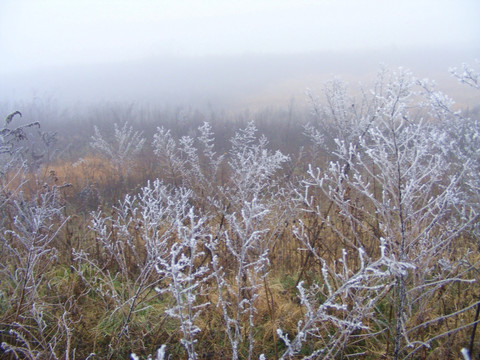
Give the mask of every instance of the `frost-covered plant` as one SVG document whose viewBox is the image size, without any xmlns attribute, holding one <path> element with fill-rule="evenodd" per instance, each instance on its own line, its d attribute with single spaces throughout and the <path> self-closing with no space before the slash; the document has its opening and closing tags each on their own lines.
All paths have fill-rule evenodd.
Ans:
<svg viewBox="0 0 480 360">
<path fill-rule="evenodd" d="M 437 108 L 441 108 L 446 114 L 443 124 L 448 132 L 448 137 L 446 141 L 450 142 L 452 150 L 451 153 L 452 163 L 465 164 L 465 178 L 463 182 L 465 186 L 466 199 L 477 214 L 480 214 L 480 141 L 480 120 L 477 114 L 463 114 L 459 111 L 452 111 L 453 102 L 442 101 L 438 101 Z M 480 63 L 478 60 L 475 67 L 467 64 L 462 64 L 462 72 L 458 72 L 456 68 L 451 68 L 452 75 L 457 78 L 460 82 L 480 91 Z M 478 243 L 480 244 L 480 227 L 477 222 L 473 230 Z M 428 89 L 426 91 L 437 93 L 432 90 Z"/>
<path fill-rule="evenodd" d="M 198 267 L 197 264 L 205 255 L 200 249 L 208 235 L 205 230 L 205 218 L 200 218 L 196 216 L 192 207 L 188 209 L 183 207 L 180 212 L 176 212 L 175 226 L 178 240 L 171 245 L 169 254 L 157 258 L 156 270 L 162 278 L 168 282 L 167 286 L 155 288 L 160 294 L 170 293 L 174 300 L 174 305 L 169 308 L 166 313 L 170 316 L 178 320 L 180 329 L 183 335 L 181 342 L 187 351 L 188 359 L 198 359 L 195 349 L 196 337 L 201 330 L 195 323 L 201 312 L 208 304 L 199 302 L 198 297 L 201 291 L 201 286 L 208 278 L 209 268 L 203 265 Z"/>
<path fill-rule="evenodd" d="M 22 149 L 15 146 L 19 141 L 27 140 L 27 136 L 26 129 L 32 127 L 38 127 L 40 126 L 39 122 L 34 122 L 19 126 L 11 127 L 12 122 L 17 115 L 21 117 L 22 116 L 19 111 L 15 111 L 6 117 L 4 123 L 0 132 L 0 154 L 9 154 L 10 156 Z"/>
<path fill-rule="evenodd" d="M 200 292 L 200 286 L 208 272 L 206 266 L 196 267 L 198 260 L 204 255 L 200 250 L 206 236 L 205 218 L 196 216 L 190 204 L 192 192 L 183 188 L 172 189 L 157 180 L 145 186 L 137 196 L 127 195 L 114 209 L 114 214 L 107 217 L 103 211 L 92 212 L 92 228 L 105 256 L 113 260 L 115 266 L 108 266 L 83 250 L 75 252 L 78 265 L 77 270 L 87 284 L 107 301 L 112 301 L 115 305 L 110 316 L 120 313 L 124 319 L 116 338 L 112 339 L 112 347 L 123 339 L 134 341 L 129 326 L 137 309 L 145 304 L 146 296 L 154 289 L 160 293 L 170 293 L 174 303 L 167 311 L 167 315 L 179 320 L 179 326 L 183 334 L 182 343 L 186 348 L 189 358 L 196 359 L 194 348 L 195 338 L 200 329 L 195 325 L 195 321 L 204 305 L 200 305 L 197 297 Z M 94 270 L 95 276 L 84 276 L 84 263 Z"/>
<path fill-rule="evenodd" d="M 214 179 L 216 175 L 220 165 L 224 158 L 224 156 L 218 156 L 214 150 L 214 134 L 212 130 L 212 126 L 208 122 L 204 122 L 204 124 L 197 129 L 200 131 L 200 136 L 198 136 L 198 141 L 202 144 L 203 148 L 203 156 L 205 160 L 208 164 L 207 170 L 205 175 L 210 175 L 210 180 Z"/>
<path fill-rule="evenodd" d="M 428 348 L 433 341 L 441 337 L 459 331 L 462 327 L 443 332 L 439 329 L 428 337 L 418 335 L 437 321 L 456 316 L 470 308 L 470 304 L 464 304 L 463 310 L 450 314 L 440 312 L 431 300 L 453 284 L 470 281 L 462 264 L 463 259 L 469 253 L 456 255 L 452 245 L 477 217 L 465 200 L 461 185 L 466 167 L 454 168 L 446 155 L 451 151 L 445 139 L 448 135 L 432 120 L 422 119 L 424 104 L 418 109 L 418 92 L 413 91 L 416 82 L 409 72 L 402 70 L 383 75 L 386 82 L 372 90 L 378 106 L 374 114 L 375 120 L 361 136 L 351 141 L 336 139 L 337 147 L 335 153 L 338 160 L 332 161 L 325 172 L 310 167 L 309 176 L 303 183 L 305 193 L 299 197 L 299 202 L 306 213 L 312 214 L 350 249 L 363 249 L 369 259 L 379 259 L 378 246 L 383 240 L 388 253 L 400 263 L 408 263 L 415 267 L 415 272 L 401 272 L 394 274 L 395 282 L 392 295 L 392 310 L 395 315 L 389 330 L 394 344 L 392 354 L 395 359 L 411 356 L 421 348 Z M 319 192 L 326 196 L 328 207 L 323 207 L 315 199 Z M 311 251 L 318 245 L 309 236 L 303 239 Z M 437 318 L 414 324 L 413 319 L 423 319 L 428 314 Z M 425 96 L 423 101 L 431 101 L 431 97 Z"/>
<path fill-rule="evenodd" d="M 280 328 L 277 332 L 287 347 L 281 359 L 294 357 L 302 350 L 302 346 L 310 339 L 316 339 L 317 347 L 306 359 L 320 358 L 334 358 L 344 351 L 345 346 L 353 336 L 358 340 L 371 336 L 374 331 L 373 326 L 378 321 L 375 317 L 375 308 L 380 300 L 389 292 L 394 283 L 394 275 L 399 274 L 406 274 L 408 270 L 416 268 L 412 264 L 398 261 L 393 254 L 389 254 L 384 241 L 380 246 L 380 257 L 374 261 L 368 258 L 362 248 L 358 249 L 358 259 L 360 263 L 358 269 L 351 269 L 350 261 L 347 257 L 347 252 L 343 249 L 343 255 L 337 262 L 330 266 L 317 253 L 315 249 L 310 247 L 310 240 L 301 222 L 295 233 L 298 239 L 307 247 L 322 264 L 322 282 L 306 287 L 302 281 L 297 286 L 301 304 L 305 311 L 304 318 L 298 321 L 297 328 L 297 333 L 292 340 Z M 363 352 L 349 355 L 362 356 Z"/>
<path fill-rule="evenodd" d="M 213 274 L 219 293 L 218 305 L 222 310 L 233 358 L 239 358 L 239 346 L 245 341 L 243 332 L 247 330 L 248 338 L 245 342 L 248 346 L 249 358 L 253 356 L 253 340 L 254 318 L 259 289 L 268 271 L 268 252 L 280 224 L 286 213 L 279 206 L 282 196 L 282 191 L 274 179 L 275 174 L 289 158 L 280 152 L 271 152 L 267 147 L 268 142 L 264 136 L 257 137 L 254 121 L 248 123 L 247 127 L 236 132 L 231 141 L 231 150 L 223 156 L 217 156 L 214 150 L 214 137 L 210 124 L 206 123 L 199 127 L 200 136 L 194 138 L 186 135 L 176 142 L 171 133 L 163 128 L 158 128 L 153 144 L 155 150 L 173 183 L 186 185 L 209 201 L 212 218 L 220 216 L 217 229 L 211 229 L 215 234 L 207 244 L 212 257 Z M 217 172 L 225 156 L 230 174 L 229 180 L 223 184 L 217 182 Z M 276 205 L 279 209 L 278 216 L 274 221 L 272 211 Z"/>
<path fill-rule="evenodd" d="M 312 121 L 304 126 L 304 135 L 310 140 L 312 147 L 312 158 L 313 166 L 328 166 L 318 160 L 326 156 L 327 164 L 332 157 L 336 158 L 336 148 L 339 142 L 358 150 L 358 142 L 366 136 L 368 130 L 378 119 L 379 113 L 383 107 L 382 99 L 388 72 L 386 68 L 382 66 L 378 72 L 376 80 L 372 89 L 366 89 L 362 87 L 357 95 L 351 95 L 348 90 L 348 83 L 338 78 L 326 83 L 323 88 L 324 101 L 309 90 L 307 94 L 312 110 Z M 314 215 L 310 222 L 310 232 L 317 235 L 311 237 L 311 241 L 319 243 L 326 234 L 327 229 L 324 221 L 319 221 Z M 297 281 L 297 286 L 313 258 L 309 251 L 303 261 Z M 350 157 L 342 158 L 339 163 L 346 176 L 350 171 L 350 164 L 353 160 L 354 153 L 350 152 Z M 334 208 L 333 200 L 328 200 L 327 205 L 323 207 L 323 217 L 329 218 Z M 336 185 L 340 188 L 345 185 L 341 182 Z M 311 200 L 318 203 L 319 199 L 314 198 Z"/>
<path fill-rule="evenodd" d="M 108 216 L 101 210 L 92 213 L 92 221 L 90 227 L 94 232 L 103 254 L 101 258 L 83 250 L 74 250 L 78 273 L 93 291 L 98 292 L 106 302 L 112 301 L 115 305 L 110 316 L 114 316 L 117 312 L 123 315 L 123 323 L 118 331 L 117 338 L 111 341 L 119 341 L 124 337 L 130 340 L 130 333 L 129 324 L 133 317 L 136 309 L 141 306 L 147 295 L 162 279 L 156 272 L 156 266 L 160 258 L 167 256 L 171 244 L 175 235 L 175 209 L 186 205 L 191 194 L 187 191 L 180 189 L 174 192 L 158 180 L 145 186 L 137 196 L 126 195 L 124 199 L 115 206 L 113 215 Z M 84 264 L 94 269 L 95 276 L 88 276 L 84 274 L 85 269 Z M 112 259 L 112 266 L 105 266 L 102 257 Z"/>
<path fill-rule="evenodd" d="M 220 240 L 212 239 L 208 246 L 213 256 L 212 260 L 213 274 L 217 285 L 219 300 L 217 305 L 221 307 L 226 328 L 225 330 L 232 348 L 232 359 L 239 359 L 239 346 L 244 340 L 245 324 L 248 324 L 248 358 L 252 359 L 254 342 L 253 332 L 255 323 L 254 318 L 256 311 L 256 302 L 262 282 L 267 273 L 269 264 L 268 255 L 268 239 L 267 234 L 269 230 L 264 223 L 265 218 L 269 211 L 266 206 L 255 199 L 245 204 L 239 215 L 233 213 L 226 216 L 230 229 L 224 233 Z M 220 260 L 223 256 L 229 258 L 229 267 L 226 271 L 222 266 Z M 226 272 L 232 272 L 233 280 Z"/>
<path fill-rule="evenodd" d="M 63 218 L 62 209 L 57 202 L 58 191 L 55 187 L 48 191 L 39 194 L 32 200 L 25 199 L 21 191 L 13 200 L 9 212 L 14 221 L 2 233 L 2 246 L 4 250 L 0 267 L 0 274 L 2 282 L 7 281 L 10 285 L 10 292 L 2 294 L 10 299 L 9 307 L 3 315 L 2 323 L 9 323 L 6 331 L 16 340 L 8 340 L 2 344 L 2 348 L 13 353 L 35 358 L 44 354 L 55 354 L 58 345 L 56 341 L 62 342 L 64 336 L 52 331 L 52 319 L 47 323 L 43 318 L 43 314 L 52 310 L 41 294 L 45 285 L 44 274 L 50 267 L 55 260 L 57 250 L 52 245 L 62 227 L 67 220 Z"/>
<path fill-rule="evenodd" d="M 41 275 L 55 256 L 55 248 L 50 246 L 62 225 L 62 221 L 59 226 L 57 221 L 62 219 L 62 209 L 58 202 L 58 190 L 54 187 L 50 191 L 39 194 L 37 198 L 30 200 L 25 199 L 22 192 L 14 199 L 12 212 L 15 214 L 10 228 L 6 229 L 2 237 L 3 246 L 8 254 L 8 261 L 0 265 L 3 274 L 16 284 L 15 292 L 11 296 L 17 298 L 16 305 L 15 321 L 36 299 L 38 286 L 42 280 Z"/>
<path fill-rule="evenodd" d="M 231 171 L 231 178 L 230 183 L 224 191 L 229 194 L 229 199 L 236 204 L 242 205 L 245 201 L 250 201 L 254 198 L 259 198 L 268 193 L 274 186 L 273 176 L 289 158 L 279 151 L 272 152 L 267 149 L 268 142 L 265 136 L 256 137 L 257 129 L 253 121 L 250 121 L 245 129 L 241 129 L 237 131 L 231 141 L 232 146 L 229 155 L 228 164 Z"/>
<path fill-rule="evenodd" d="M 7 355 L 9 353 L 14 355 L 16 359 L 28 359 L 33 360 L 42 358 L 55 359 L 61 358 L 66 360 L 75 359 L 76 348 L 72 348 L 74 322 L 71 320 L 70 315 L 65 309 L 56 319 L 51 319 L 55 316 L 49 305 L 39 302 L 32 305 L 28 322 L 14 323 L 14 327 L 9 331 L 9 335 L 15 338 L 15 343 L 12 342 L 8 343 L 4 342 L 0 345 Z M 92 353 L 84 359 L 91 359 L 96 354 Z M 69 302 L 73 299 L 68 299 Z"/>
<path fill-rule="evenodd" d="M 29 192 L 24 191 L 26 180 L 24 176 L 28 165 L 25 146 L 19 142 L 28 140 L 25 128 L 40 125 L 36 122 L 10 129 L 13 118 L 21 113 L 15 112 L 8 116 L 0 133 L 0 155 L 2 159 L 2 168 L 0 172 L 0 241 L 2 249 L 0 264 L 0 283 L 9 285 L 3 288 L 2 297 L 10 300 L 4 304 L 1 316 L 2 339 L 6 340 L 2 344 L 3 349 L 18 356 L 33 358 L 44 356 L 56 356 L 58 343 L 64 341 L 67 335 L 61 331 L 52 331 L 54 318 L 43 314 L 51 311 L 51 307 L 44 297 L 46 282 L 43 275 L 51 268 L 56 256 L 56 250 L 53 244 L 60 230 L 67 220 L 63 215 L 59 187 L 46 184 L 34 188 L 32 185 Z"/>
<path fill-rule="evenodd" d="M 374 92 L 382 91 L 387 71 L 386 67 L 381 67 L 377 74 L 377 79 L 373 90 L 361 88 L 357 95 L 351 95 L 348 90 L 348 83 L 338 78 L 336 78 L 326 83 L 323 88 L 323 100 L 318 96 L 314 95 L 310 90 L 307 93 L 308 98 L 312 112 L 312 118 L 311 122 L 305 125 L 305 130 L 304 134 L 310 139 L 314 147 L 314 155 L 319 155 L 319 149 L 332 151 L 335 145 L 331 140 L 338 139 L 345 142 L 352 143 L 356 141 L 363 136 L 370 126 L 377 118 L 377 112 L 382 106 Z"/>
<path fill-rule="evenodd" d="M 159 157 L 161 164 L 165 170 L 168 180 L 173 181 L 175 185 L 178 185 L 178 181 L 185 171 L 183 161 L 181 157 L 180 151 L 177 146 L 177 144 L 170 131 L 162 127 L 159 127 L 154 135 L 153 146 L 155 154 Z"/>
<path fill-rule="evenodd" d="M 455 77 L 461 82 L 478 90 L 480 90 L 480 71 L 477 67 L 477 69 L 466 63 L 463 63 L 461 70 L 460 70 L 455 67 L 450 68 L 450 73 Z M 476 64 L 478 68 L 480 65 L 480 61 L 476 60 Z"/>
<path fill-rule="evenodd" d="M 20 111 L 15 111 L 6 117 L 5 121 L 0 131 L 0 210 L 7 203 L 9 198 L 13 196 L 24 184 L 23 175 L 27 165 L 26 160 L 25 148 L 21 146 L 24 141 L 28 141 L 26 129 L 40 126 L 39 122 L 33 122 L 25 125 L 13 126 L 13 122 L 16 116 L 21 116 Z"/>
<path fill-rule="evenodd" d="M 153 144 L 154 152 L 160 159 L 162 168 L 166 170 L 167 178 L 175 184 L 185 186 L 203 194 L 206 197 L 215 197 L 215 188 L 217 184 L 217 174 L 220 165 L 223 160 L 224 156 L 218 156 L 214 150 L 214 135 L 210 124 L 206 122 L 198 128 L 200 134 L 196 137 L 188 136 L 183 136 L 177 142 L 173 137 L 170 131 L 162 127 L 157 128 L 157 132 L 154 136 Z"/>
<path fill-rule="evenodd" d="M 145 142 L 145 138 L 143 138 L 141 132 L 134 131 L 132 126 L 128 127 L 128 122 L 125 122 L 121 129 L 115 122 L 114 127 L 114 136 L 111 142 L 107 141 L 100 132 L 97 126 L 94 127 L 94 133 L 90 144 L 92 148 L 100 152 L 104 156 L 108 158 L 112 163 L 118 176 L 123 177 L 124 173 L 129 173 L 135 156 L 142 150 Z"/>
<path fill-rule="evenodd" d="M 222 310 L 227 334 L 232 350 L 232 358 L 237 359 L 241 356 L 239 352 L 241 344 L 248 344 L 248 358 L 252 359 L 254 348 L 254 322 L 259 291 L 268 272 L 270 247 L 278 226 L 283 223 L 285 214 L 278 205 L 282 196 L 282 192 L 273 179 L 274 175 L 289 158 L 278 151 L 272 154 L 267 148 L 267 141 L 265 137 L 256 138 L 257 129 L 252 121 L 243 129 L 239 130 L 231 140 L 232 147 L 229 153 L 228 162 L 231 173 L 231 180 L 220 189 L 227 204 L 218 207 L 223 215 L 226 230 L 220 232 L 208 245 L 212 255 L 213 276 L 216 281 L 219 296 L 218 305 Z M 279 211 L 275 220 L 271 218 L 274 209 Z M 278 191 L 276 197 L 273 191 Z"/>
</svg>

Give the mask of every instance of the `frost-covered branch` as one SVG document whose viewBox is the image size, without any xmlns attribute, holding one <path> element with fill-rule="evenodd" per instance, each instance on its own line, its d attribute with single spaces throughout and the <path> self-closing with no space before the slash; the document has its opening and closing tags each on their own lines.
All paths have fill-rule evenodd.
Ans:
<svg viewBox="0 0 480 360">
<path fill-rule="evenodd" d="M 476 69 L 469 65 L 464 62 L 460 70 L 455 67 L 450 68 L 450 73 L 461 82 L 474 88 L 480 90 L 480 71 L 478 68 Z M 477 59 L 476 63 L 477 67 L 480 65 L 480 63 Z"/>
<path fill-rule="evenodd" d="M 91 147 L 99 152 L 110 160 L 118 174 L 122 177 L 124 172 L 129 173 L 131 168 L 133 159 L 143 148 L 145 140 L 140 132 L 134 131 L 132 126 L 129 127 L 127 121 L 120 129 L 116 122 L 114 125 L 114 136 L 111 142 L 104 138 L 97 126 L 94 127 L 94 135 L 92 136 Z"/>
</svg>

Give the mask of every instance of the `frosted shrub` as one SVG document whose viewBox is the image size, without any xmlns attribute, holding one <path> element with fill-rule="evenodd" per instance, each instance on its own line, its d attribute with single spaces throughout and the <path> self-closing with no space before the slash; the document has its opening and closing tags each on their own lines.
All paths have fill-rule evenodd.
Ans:
<svg viewBox="0 0 480 360">
<path fill-rule="evenodd" d="M 216 283 L 219 294 L 218 306 L 221 307 L 227 335 L 232 349 L 233 358 L 239 358 L 239 345 L 248 344 L 248 358 L 253 357 L 253 341 L 254 317 L 259 290 L 268 271 L 268 261 L 269 248 L 278 229 L 272 228 L 282 223 L 285 212 L 281 212 L 279 218 L 274 221 L 270 218 L 272 209 L 280 205 L 282 189 L 274 182 L 274 175 L 289 158 L 279 152 L 272 152 L 267 149 L 268 142 L 264 136 L 257 137 L 257 130 L 253 122 L 249 122 L 246 128 L 237 131 L 231 141 L 232 146 L 228 154 L 217 156 L 214 150 L 214 136 L 208 123 L 204 123 L 199 129 L 200 135 L 195 138 L 187 136 L 183 137 L 177 142 L 166 129 L 158 128 L 153 144 L 154 149 L 174 184 L 186 184 L 207 199 L 211 213 L 207 215 L 212 219 L 221 215 L 217 229 L 211 229 L 216 236 L 211 237 L 207 244 L 211 256 L 212 276 Z M 231 174 L 229 180 L 223 185 L 216 180 L 217 173 L 224 159 Z M 174 264 L 169 264 L 170 276 L 173 276 Z M 245 340 L 243 334 L 246 330 L 249 338 Z M 175 316 L 184 316 L 180 311 Z M 172 253 L 173 259 L 178 256 Z"/>
<path fill-rule="evenodd" d="M 214 198 L 218 197 L 218 185 L 217 176 L 220 165 L 224 159 L 224 156 L 218 156 L 214 150 L 214 136 L 210 124 L 206 122 L 198 128 L 199 134 L 197 137 L 185 136 L 181 137 L 178 141 L 173 138 L 170 131 L 162 127 L 157 128 L 157 132 L 154 136 L 153 145 L 154 151 L 160 161 L 161 166 L 168 180 L 172 182 L 177 186 L 182 185 L 194 190 L 196 194 L 202 194 L 203 199 L 196 199 L 204 201 L 211 202 Z"/>
<path fill-rule="evenodd" d="M 112 347 L 117 346 L 122 339 L 134 342 L 129 325 L 133 319 L 136 309 L 144 305 L 147 296 L 154 289 L 160 293 L 170 293 L 173 299 L 173 306 L 167 311 L 167 315 L 177 319 L 183 335 L 182 342 L 191 360 L 197 358 L 194 349 L 195 337 L 200 330 L 194 323 L 200 311 L 205 305 L 200 305 L 197 296 L 201 290 L 201 286 L 208 271 L 206 267 L 197 268 L 194 264 L 204 254 L 199 250 L 205 239 L 205 218 L 197 216 L 189 203 L 193 192 L 182 188 L 172 189 L 157 180 L 147 185 L 137 196 L 127 195 L 114 209 L 114 216 L 107 216 L 101 211 L 93 212 L 91 228 L 94 232 L 105 256 L 112 259 L 116 268 L 107 267 L 85 251 L 77 251 L 75 259 L 79 265 L 77 271 L 93 290 L 115 304 L 112 315 L 118 312 L 124 314 L 124 320 L 116 338 L 112 339 Z M 96 276 L 92 278 L 84 276 L 82 263 L 94 269 Z"/>
<path fill-rule="evenodd" d="M 180 150 L 177 148 L 177 144 L 169 131 L 162 127 L 159 127 L 154 137 L 153 144 L 154 152 L 159 158 L 166 171 L 167 179 L 173 181 L 175 185 L 178 185 L 178 179 L 180 179 L 184 173 L 188 179 L 188 174 L 185 174 L 185 169 Z"/>
<path fill-rule="evenodd" d="M 0 131 L 0 156 L 2 161 L 0 173 L 0 242 L 2 249 L 0 264 L 0 283 L 10 285 L 3 289 L 1 296 L 9 300 L 3 304 L 1 317 L 2 349 L 13 354 L 18 358 L 58 357 L 62 350 L 63 342 L 70 339 L 67 329 L 70 323 L 67 313 L 57 325 L 51 315 L 52 307 L 45 295 L 48 284 L 43 275 L 50 270 L 56 259 L 57 251 L 54 245 L 60 231 L 68 219 L 63 216 L 63 209 L 59 186 L 46 184 L 32 184 L 28 192 L 24 190 L 27 181 L 25 175 L 28 165 L 27 147 L 24 141 L 29 141 L 25 129 L 34 126 L 40 126 L 37 122 L 11 128 L 14 117 L 21 114 L 17 111 L 6 118 L 4 126 Z M 68 348 L 63 354 L 68 358 L 73 350 Z"/>
<path fill-rule="evenodd" d="M 421 334 L 437 321 L 458 315 L 471 308 L 471 303 L 465 302 L 463 309 L 452 313 L 437 313 L 432 299 L 454 284 L 471 281 L 467 275 L 468 269 L 462 265 L 470 253 L 459 254 L 454 251 L 454 243 L 476 218 L 475 212 L 467 202 L 461 186 L 469 161 L 457 168 L 446 157 L 452 150 L 445 141 L 447 134 L 436 123 L 422 119 L 423 104 L 416 97 L 422 91 L 414 92 L 416 81 L 409 72 L 401 69 L 397 72 L 383 73 L 384 84 L 372 89 L 377 107 L 370 116 L 375 119 L 359 137 L 336 139 L 335 159 L 324 172 L 310 166 L 307 179 L 303 181 L 303 191 L 297 200 L 304 211 L 317 218 L 321 227 L 327 227 L 347 248 L 365 253 L 365 258 L 361 262 L 360 270 L 389 258 L 389 267 L 409 264 L 404 271 L 384 272 L 382 282 L 394 286 L 387 296 L 391 298 L 391 309 L 395 315 L 391 324 L 386 325 L 393 342 L 392 356 L 397 359 L 411 356 L 423 348 L 428 348 L 433 341 L 463 329 L 436 329 L 428 338 Z M 306 229 L 306 225 L 302 223 L 296 233 L 312 254 L 318 254 L 318 244 Z M 320 351 L 334 353 L 343 342 L 334 342 L 332 347 L 328 339 L 319 337 L 324 345 Z M 426 314 L 437 317 L 413 326 L 410 320 L 425 318 Z M 367 313 L 371 310 L 358 298 L 358 311 Z M 372 292 L 363 299 L 376 299 L 376 289 L 367 287 Z M 320 193 L 328 200 L 324 206 L 316 198 Z M 350 284 L 347 278 L 338 282 L 337 288 Z M 423 99 L 427 102 L 439 98 L 425 95 Z M 290 348 L 298 350 L 297 343 L 291 343 Z M 330 277 L 340 280 L 337 272 Z M 324 275 L 324 286 L 330 287 Z M 317 312 L 318 320 L 325 318 Z M 308 300 L 302 300 L 307 307 Z M 304 331 L 300 336 L 308 336 Z M 348 306 L 342 302 L 339 306 Z M 384 249 L 379 253 L 379 246 Z"/>
<path fill-rule="evenodd" d="M 450 142 L 452 150 L 450 154 L 452 163 L 459 164 L 465 164 L 463 169 L 465 176 L 464 184 L 465 186 L 466 200 L 475 211 L 477 215 L 480 214 L 480 121 L 478 113 L 465 115 L 451 109 L 453 102 L 438 101 L 435 108 L 439 108 L 446 114 L 443 126 L 447 129 L 448 133 L 445 142 Z M 451 73 L 455 77 L 462 83 L 480 91 L 480 63 L 478 60 L 475 65 L 462 64 L 462 72 L 455 68 L 451 68 Z M 477 242 L 480 247 L 480 227 L 477 222 L 473 228 L 473 233 L 476 237 Z M 425 86 L 426 90 L 430 93 L 439 93 L 430 89 Z"/>
<path fill-rule="evenodd" d="M 164 287 L 155 288 L 160 294 L 169 292 L 174 300 L 174 305 L 167 310 L 167 314 L 172 317 L 178 319 L 180 329 L 183 335 L 181 342 L 188 354 L 188 359 L 198 359 L 195 349 L 196 337 L 201 330 L 196 324 L 196 320 L 207 303 L 199 302 L 199 296 L 202 291 L 202 285 L 208 279 L 209 267 L 195 265 L 205 254 L 200 250 L 200 246 L 204 243 L 207 236 L 204 224 L 206 218 L 198 218 L 194 213 L 194 209 L 190 208 L 187 213 L 183 213 L 175 220 L 176 231 L 179 241 L 172 244 L 169 254 L 163 258 L 159 256 L 156 269 L 160 276 L 169 283 Z"/>
<path fill-rule="evenodd" d="M 232 147 L 229 153 L 228 164 L 232 173 L 231 181 L 220 189 L 229 206 L 219 208 L 224 217 L 226 230 L 219 232 L 217 237 L 213 239 L 208 246 L 212 254 L 213 275 L 216 281 L 219 295 L 218 305 L 222 310 L 227 334 L 232 350 L 232 359 L 239 359 L 239 346 L 243 343 L 248 344 L 248 359 L 253 358 L 254 340 L 253 334 L 257 300 L 260 288 L 267 275 L 269 266 L 269 250 L 276 231 L 274 227 L 282 224 L 283 214 L 273 222 L 269 215 L 281 197 L 281 189 L 277 187 L 273 179 L 274 175 L 288 158 L 279 151 L 272 153 L 266 148 L 267 142 L 266 137 L 257 138 L 255 124 L 251 121 L 245 129 L 239 130 L 231 140 Z M 277 197 L 273 196 L 274 191 L 278 191 Z M 223 267 L 220 259 L 224 258 Z M 244 332 L 249 338 L 244 338 Z M 223 268 L 228 264 L 228 269 Z M 226 274 L 231 272 L 232 276 Z"/>
<path fill-rule="evenodd" d="M 143 148 L 145 141 L 141 133 L 128 126 L 128 122 L 125 122 L 121 129 L 115 122 L 114 127 L 114 136 L 111 142 L 106 140 L 99 131 L 98 127 L 94 126 L 94 133 L 90 144 L 92 148 L 100 152 L 100 154 L 110 160 L 112 163 L 118 176 L 123 177 L 125 173 L 129 174 L 134 158 Z"/>
<path fill-rule="evenodd" d="M 461 82 L 478 90 L 480 90 L 480 71 L 479 69 L 480 65 L 480 61 L 476 60 L 476 65 L 477 69 L 466 63 L 463 63 L 460 70 L 455 67 L 452 67 L 449 72 Z"/>
<path fill-rule="evenodd" d="M 316 96 L 310 91 L 307 92 L 309 102 L 312 109 L 312 121 L 305 126 L 305 135 L 310 139 L 316 150 L 315 154 L 320 155 L 319 149 L 329 152 L 335 151 L 335 140 L 355 144 L 359 138 L 363 137 L 368 129 L 377 119 L 379 115 L 378 111 L 382 108 L 381 99 L 376 94 L 381 91 L 387 80 L 388 70 L 382 66 L 378 72 L 376 81 L 372 90 L 361 87 L 356 95 L 349 93 L 348 84 L 339 78 L 326 82 L 323 88 L 323 98 Z"/>
<path fill-rule="evenodd" d="M 306 288 L 302 281 L 297 286 L 301 303 L 305 310 L 304 318 L 297 323 L 297 334 L 292 340 L 279 328 L 278 333 L 287 348 L 281 359 L 294 357 L 302 350 L 302 346 L 311 338 L 317 339 L 317 349 L 305 358 L 334 358 L 342 353 L 351 337 L 358 339 L 372 337 L 373 324 L 379 320 L 374 317 L 376 306 L 394 284 L 394 274 L 401 274 L 406 275 L 407 271 L 416 268 L 412 264 L 398 261 L 392 254 L 387 254 L 387 249 L 383 241 L 380 247 L 380 256 L 378 260 L 372 262 L 367 258 L 363 249 L 359 247 L 357 255 L 361 264 L 358 269 L 353 270 L 348 266 L 347 252 L 343 250 L 343 256 L 337 262 L 330 266 L 319 256 L 313 248 L 309 249 L 322 264 L 322 283 L 316 283 Z M 310 242 L 305 238 L 302 227 L 296 230 L 296 236 L 308 247 Z M 356 353 L 350 355 L 361 356 L 365 353 Z M 317 299 L 322 299 L 321 304 Z"/>
<path fill-rule="evenodd" d="M 221 245 L 218 240 L 212 240 L 208 245 L 213 256 L 212 260 L 213 274 L 216 281 L 219 297 L 219 305 L 222 309 L 225 326 L 225 330 L 232 348 L 232 359 L 239 359 L 239 345 L 243 342 L 244 324 L 248 324 L 248 338 L 249 358 L 252 358 L 254 341 L 253 337 L 254 321 L 254 316 L 256 312 L 256 302 L 261 284 L 268 271 L 268 248 L 265 243 L 268 230 L 262 222 L 269 211 L 254 199 L 250 202 L 245 204 L 240 216 L 233 214 L 227 215 L 227 220 L 231 230 L 221 235 Z M 233 274 L 233 280 L 229 277 L 220 263 L 220 258 L 226 256 L 231 259 L 229 269 Z"/>
</svg>

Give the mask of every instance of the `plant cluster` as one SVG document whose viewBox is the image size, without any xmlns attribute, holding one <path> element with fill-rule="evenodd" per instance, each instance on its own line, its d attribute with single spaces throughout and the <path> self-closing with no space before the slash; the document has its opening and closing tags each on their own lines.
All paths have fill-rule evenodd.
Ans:
<svg viewBox="0 0 480 360">
<path fill-rule="evenodd" d="M 345 83 L 336 80 L 324 85 L 325 102 L 310 93 L 312 121 L 304 126 L 304 133 L 311 141 L 310 151 L 287 154 L 273 150 L 252 120 L 231 135 L 229 148 L 220 155 L 212 125 L 206 121 L 190 134 L 178 137 L 164 127 L 158 127 L 150 144 L 126 122 L 115 126 L 113 141 L 106 140 L 97 127 L 91 145 L 110 168 L 103 170 L 119 185 L 112 204 L 106 201 L 87 214 L 76 213 L 69 194 L 75 186 L 60 185 L 55 171 L 42 180 L 41 172 L 32 173 L 21 146 L 26 125 L 10 129 L 16 113 L 8 116 L 0 136 L 1 173 L 0 336 L 4 359 L 149 358 L 156 351 L 155 358 L 308 359 L 365 358 L 414 359 L 471 357 L 479 351 L 473 346 L 480 307 L 478 288 L 480 230 L 479 219 L 480 123 L 454 109 L 454 103 L 429 81 L 416 79 L 405 69 L 394 71 L 382 68 L 373 87 L 352 97 Z M 136 167 L 150 145 L 158 176 L 129 191 Z M 478 71 L 464 64 L 462 72 L 451 71 L 463 83 L 478 88 Z M 85 158 L 75 165 L 88 169 Z M 95 188 L 90 182 L 82 190 Z"/>
</svg>

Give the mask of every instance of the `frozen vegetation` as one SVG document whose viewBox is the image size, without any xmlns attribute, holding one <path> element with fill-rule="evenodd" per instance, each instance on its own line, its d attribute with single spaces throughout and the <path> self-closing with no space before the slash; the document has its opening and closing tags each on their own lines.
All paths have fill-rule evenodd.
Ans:
<svg viewBox="0 0 480 360">
<path fill-rule="evenodd" d="M 39 122 L 21 123 L 18 111 L 7 116 L 0 133 L 0 334 L 3 359 L 177 359 L 308 359 L 383 358 L 394 359 L 473 358 L 480 354 L 475 338 L 479 318 L 480 224 L 480 127 L 478 113 L 459 110 L 448 96 L 437 90 L 433 81 L 416 79 L 407 69 L 379 69 L 375 83 L 354 93 L 339 79 L 326 83 L 322 94 L 308 93 L 311 112 L 307 120 L 297 119 L 290 112 L 260 131 L 257 119 L 223 123 L 212 117 L 192 125 L 185 112 L 175 112 L 175 121 L 155 125 L 129 121 L 136 116 L 132 108 L 114 119 L 114 124 L 91 124 L 92 135 L 83 140 L 82 159 L 70 159 L 67 150 L 53 162 L 54 134 L 38 131 Z M 465 64 L 450 71 L 461 83 L 479 90 L 480 68 Z M 285 143 L 281 150 L 274 149 L 268 133 L 275 134 L 274 144 Z M 306 141 L 296 146 L 299 136 Z"/>
</svg>

